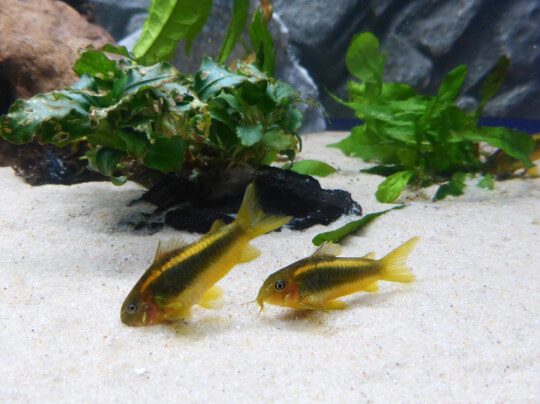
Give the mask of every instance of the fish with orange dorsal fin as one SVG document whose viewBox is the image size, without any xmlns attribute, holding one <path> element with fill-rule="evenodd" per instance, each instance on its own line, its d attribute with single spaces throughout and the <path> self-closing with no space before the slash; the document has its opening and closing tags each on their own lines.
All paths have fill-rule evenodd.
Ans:
<svg viewBox="0 0 540 404">
<path fill-rule="evenodd" d="M 176 240 L 166 245 L 159 244 L 154 260 L 126 298 L 121 308 L 121 320 L 126 324 L 132 326 L 142 326 L 185 319 L 189 317 L 193 305 L 199 305 L 206 308 L 214 308 L 222 294 L 221 289 L 214 285 L 230 271 L 234 265 L 254 259 L 260 255 L 260 251 L 249 244 L 250 240 L 280 227 L 290 220 L 290 216 L 278 216 L 265 214 L 257 201 L 254 184 L 250 184 L 247 188 L 236 220 L 227 225 L 220 221 L 215 222 L 209 232 L 197 241 L 189 244 Z"/>
<path fill-rule="evenodd" d="M 342 249 L 339 245 L 327 242 L 322 244 L 311 256 L 300 260 L 270 275 L 265 281 L 260 289 L 256 300 L 262 311 L 265 303 L 296 309 L 320 310 L 324 311 L 345 309 L 347 305 L 337 298 L 361 291 L 374 292 L 378 290 L 378 281 L 385 281 L 405 283 L 411 282 L 416 278 L 406 265 L 406 260 L 419 239 L 414 237 L 397 248 L 381 259 L 377 260 L 372 252 L 361 258 L 337 258 Z"/>
</svg>

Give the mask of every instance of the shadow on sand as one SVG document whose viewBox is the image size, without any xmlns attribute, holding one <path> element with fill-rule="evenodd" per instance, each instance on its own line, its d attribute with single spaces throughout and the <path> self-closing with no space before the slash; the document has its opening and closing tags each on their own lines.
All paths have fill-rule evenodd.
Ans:
<svg viewBox="0 0 540 404">
<path fill-rule="evenodd" d="M 330 311 L 298 310 L 284 309 L 285 311 L 277 315 L 267 315 L 263 320 L 273 326 L 286 328 L 295 331 L 319 331 L 323 328 L 328 328 L 327 320 L 336 317 L 342 316 L 351 311 L 355 312 L 359 315 L 369 315 L 372 307 L 397 295 L 408 292 L 408 288 L 400 288 L 374 293 L 364 293 L 349 299 L 345 300 L 348 305 L 347 309 Z"/>
</svg>

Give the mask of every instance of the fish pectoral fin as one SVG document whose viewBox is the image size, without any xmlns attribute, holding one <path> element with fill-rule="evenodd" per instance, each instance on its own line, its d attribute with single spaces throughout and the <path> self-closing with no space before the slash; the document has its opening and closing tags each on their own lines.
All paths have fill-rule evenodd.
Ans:
<svg viewBox="0 0 540 404">
<path fill-rule="evenodd" d="M 378 283 L 376 282 L 374 282 L 364 288 L 363 290 L 366 292 L 373 293 L 377 292 L 379 289 Z"/>
<path fill-rule="evenodd" d="M 244 263 L 244 262 L 248 262 L 260 256 L 261 252 L 260 250 L 253 246 L 248 244 L 243 250 L 239 259 L 239 262 Z"/>
<path fill-rule="evenodd" d="M 157 263 L 161 261 L 169 256 L 173 253 L 177 252 L 180 249 L 190 244 L 181 238 L 173 238 L 166 242 L 160 241 L 159 240 L 157 249 L 154 258 L 153 263 Z"/>
<path fill-rule="evenodd" d="M 327 310 L 343 310 L 347 308 L 347 304 L 344 302 L 340 300 L 335 299 L 330 301 L 329 301 L 324 304 Z"/>
<path fill-rule="evenodd" d="M 162 311 L 163 315 L 167 320 L 172 321 L 176 321 L 189 318 L 191 315 L 191 309 L 185 305 L 178 301 L 174 301 L 169 303 L 168 303 L 162 307 Z"/>
<path fill-rule="evenodd" d="M 336 299 L 328 301 L 319 303 L 305 303 L 301 304 L 300 308 L 303 309 L 321 311 L 328 312 L 332 310 L 343 310 L 347 307 L 346 303 Z"/>
<path fill-rule="evenodd" d="M 215 309 L 221 307 L 221 299 L 223 295 L 223 290 L 217 286 L 213 286 L 204 293 L 198 305 L 204 308 L 209 309 Z"/>
<path fill-rule="evenodd" d="M 308 303 L 304 303 L 300 305 L 299 304 L 298 309 L 305 310 L 321 311 L 328 312 L 329 310 L 323 305 Z"/>
<path fill-rule="evenodd" d="M 314 256 L 339 256 L 342 252 L 342 247 L 338 244 L 337 244 L 330 242 L 325 242 L 312 254 L 312 258 Z"/>
<path fill-rule="evenodd" d="M 218 219 L 214 221 L 208 233 L 209 234 L 215 233 L 216 232 L 220 229 L 226 225 L 222 220 Z"/>
</svg>

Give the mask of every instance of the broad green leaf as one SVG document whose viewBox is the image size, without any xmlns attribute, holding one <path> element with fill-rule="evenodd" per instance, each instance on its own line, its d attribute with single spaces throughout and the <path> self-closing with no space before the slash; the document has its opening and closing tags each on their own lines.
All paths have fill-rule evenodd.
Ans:
<svg viewBox="0 0 540 404">
<path fill-rule="evenodd" d="M 161 137 L 148 147 L 147 155 L 144 158 L 144 163 L 149 167 L 165 173 L 178 171 L 181 169 L 184 159 L 185 142 L 178 137 L 169 138 Z"/>
<path fill-rule="evenodd" d="M 317 234 L 312 240 L 312 243 L 317 246 L 321 245 L 324 242 L 329 242 L 338 243 L 348 236 L 354 233 L 359 231 L 371 222 L 380 216 L 392 210 L 397 209 L 401 209 L 405 207 L 405 205 L 400 205 L 386 210 L 365 215 L 361 219 L 350 222 L 343 226 L 337 229 L 330 231 Z"/>
<path fill-rule="evenodd" d="M 247 21 L 250 2 L 249 0 L 233 0 L 233 6 L 232 17 L 228 29 L 217 60 L 217 64 L 224 64 L 227 60 L 232 52 L 243 31 Z"/>
<path fill-rule="evenodd" d="M 336 169 L 328 164 L 321 161 L 315 160 L 303 160 L 295 162 L 292 166 L 291 170 L 301 174 L 324 177 L 336 172 Z"/>
<path fill-rule="evenodd" d="M 393 166 L 377 165 L 372 167 L 365 169 L 360 170 L 360 172 L 382 176 L 387 177 L 399 171 L 403 171 L 405 167 L 401 166 Z"/>
<path fill-rule="evenodd" d="M 263 129 L 261 123 L 253 126 L 238 126 L 236 130 L 237 135 L 240 140 L 242 145 L 249 147 L 254 145 L 262 139 L 263 135 Z"/>
<path fill-rule="evenodd" d="M 357 101 L 365 102 L 367 96 L 366 91 L 366 87 L 365 83 L 360 83 L 352 80 L 347 82 L 347 91 L 351 104 Z M 331 95 L 336 102 L 344 104 L 344 102 L 335 95 Z"/>
<path fill-rule="evenodd" d="M 147 144 L 147 140 L 142 133 L 134 132 L 130 132 L 121 130 L 117 130 L 117 135 L 124 143 L 123 149 L 129 154 L 133 156 L 139 157 L 143 157 L 146 150 Z"/>
<path fill-rule="evenodd" d="M 240 110 L 242 107 L 242 103 L 238 96 L 237 96 L 223 92 L 214 98 L 223 100 L 232 108 L 236 110 Z"/>
<path fill-rule="evenodd" d="M 455 172 L 452 176 L 449 182 L 440 186 L 435 195 L 433 199 L 434 201 L 441 200 L 445 198 L 450 195 L 455 196 L 459 196 L 463 194 L 466 186 L 465 181 L 466 177 L 466 173 L 462 172 Z"/>
<path fill-rule="evenodd" d="M 477 183 L 478 187 L 486 189 L 493 190 L 494 188 L 494 181 L 492 176 L 488 173 L 489 174 L 485 174 L 483 178 Z"/>
<path fill-rule="evenodd" d="M 263 138 L 263 142 L 266 146 L 275 151 L 281 151 L 294 148 L 294 141 L 291 135 L 287 134 L 280 130 L 275 129 L 264 133 Z"/>
<path fill-rule="evenodd" d="M 401 171 L 391 175 L 384 180 L 378 187 L 376 193 L 376 197 L 379 202 L 388 203 L 392 203 L 398 198 L 402 191 L 407 185 L 414 175 L 414 171 L 407 170 L 405 171 Z"/>
<path fill-rule="evenodd" d="M 270 84 L 266 87 L 266 91 L 270 98 L 277 104 L 284 105 L 296 100 L 300 99 L 299 92 L 286 82 L 279 81 Z"/>
<path fill-rule="evenodd" d="M 112 126 L 108 119 L 102 119 L 97 126 L 93 127 L 86 137 L 89 144 L 99 149 L 101 147 L 105 148 L 114 149 L 125 149 L 125 143 L 119 135 L 121 130 Z"/>
<path fill-rule="evenodd" d="M 281 123 L 285 129 L 291 132 L 296 133 L 300 130 L 303 120 L 303 116 L 300 110 L 294 107 L 290 107 L 286 109 L 285 119 Z"/>
<path fill-rule="evenodd" d="M 127 58 L 129 58 L 132 56 L 125 46 L 119 46 L 111 44 L 105 44 L 101 49 L 102 51 L 106 53 L 118 55 L 123 56 Z"/>
<path fill-rule="evenodd" d="M 275 51 L 272 37 L 262 17 L 260 8 L 259 7 L 255 13 L 254 13 L 252 21 L 249 27 L 249 35 L 257 60 L 257 66 L 265 73 L 271 76 L 273 76 L 275 68 Z"/>
<path fill-rule="evenodd" d="M 234 130 L 235 128 L 235 124 L 232 117 L 229 114 L 226 109 L 220 106 L 213 104 L 209 103 L 210 116 L 215 120 L 219 121 L 223 123 L 229 127 L 229 129 Z"/>
<path fill-rule="evenodd" d="M 185 38 L 187 41 L 187 48 L 197 33 L 201 30 L 209 15 L 212 5 L 212 0 L 169 0 L 165 1 L 153 0 L 149 10 L 149 15 L 143 26 L 142 33 L 133 50 L 133 52 L 139 63 L 146 65 L 150 65 L 162 61 L 168 60 L 175 49 L 178 41 Z"/>
<path fill-rule="evenodd" d="M 366 161 L 375 161 L 382 164 L 394 164 L 397 160 L 397 154 L 401 146 L 396 142 L 391 139 L 385 139 L 375 135 L 366 131 L 365 125 L 354 127 L 349 136 L 337 143 L 328 146 L 340 149 L 344 154 L 361 158 Z"/>
<path fill-rule="evenodd" d="M 382 79 L 386 57 L 379 49 L 379 43 L 376 37 L 368 31 L 354 36 L 346 54 L 346 64 L 350 73 L 361 80 L 366 83 L 380 83 Z"/>
<path fill-rule="evenodd" d="M 127 73 L 127 79 L 124 91 L 127 94 L 136 92 L 143 88 L 158 87 L 179 78 L 179 74 L 177 70 L 167 62 L 163 62 L 150 66 L 138 66 L 135 68 L 129 69 Z"/>
<path fill-rule="evenodd" d="M 106 176 L 112 176 L 115 169 L 125 155 L 126 154 L 119 150 L 104 148 L 100 148 L 95 154 L 95 164 L 97 168 L 100 172 Z"/>
<path fill-rule="evenodd" d="M 393 100 L 405 100 L 417 96 L 417 94 L 413 87 L 408 84 L 402 83 L 396 83 L 390 82 L 392 83 L 382 83 L 382 97 L 386 99 Z"/>
<path fill-rule="evenodd" d="M 212 96 L 227 88 L 234 88 L 241 84 L 250 80 L 248 77 L 233 73 L 215 63 L 211 58 L 205 57 L 203 60 L 200 70 L 196 73 L 193 88 L 202 101 L 207 101 Z"/>
<path fill-rule="evenodd" d="M 481 97 L 477 111 L 477 117 L 480 117 L 487 102 L 491 99 L 498 93 L 508 74 L 510 66 L 510 61 L 507 56 L 504 56 L 499 59 L 494 67 L 483 82 L 480 92 L 480 97 Z"/>
<path fill-rule="evenodd" d="M 13 143 L 20 144 L 29 142 L 35 138 L 40 142 L 51 143 L 61 147 L 83 136 L 90 130 L 87 117 L 91 105 L 85 95 L 77 91 L 62 90 L 43 94 L 39 94 L 27 100 L 18 99 L 10 108 L 7 115 L 0 117 L 0 136 Z"/>
<path fill-rule="evenodd" d="M 193 42 L 197 36 L 202 30 L 207 21 L 211 11 L 212 7 L 212 0 L 196 0 L 200 3 L 196 5 L 199 7 L 200 17 L 195 23 L 191 25 L 188 31 L 185 36 L 185 50 L 186 56 L 190 54 Z"/>
<path fill-rule="evenodd" d="M 508 155 L 522 161 L 527 169 L 534 166 L 530 160 L 530 156 L 534 149 L 534 141 L 532 136 L 522 132 L 500 127 L 484 127 L 468 131 L 456 135 L 461 138 L 476 142 L 485 142 L 494 147 L 501 149 Z"/>
<path fill-rule="evenodd" d="M 240 93 L 242 98 L 248 105 L 253 106 L 258 104 L 262 101 L 265 96 L 266 92 L 266 83 L 263 81 L 256 83 L 246 82 L 241 86 Z"/>
<path fill-rule="evenodd" d="M 116 63 L 105 56 L 105 55 L 102 51 L 94 50 L 85 50 L 80 56 L 73 67 L 76 74 L 80 77 L 85 74 L 91 77 L 95 77 L 102 80 L 111 80 L 120 74 L 120 70 L 117 67 Z"/>
<path fill-rule="evenodd" d="M 467 74 L 467 67 L 464 65 L 459 65 L 448 73 L 443 79 L 439 87 L 438 92 L 436 98 L 441 101 L 448 102 L 453 102 L 459 95 L 463 84 Z"/>
<path fill-rule="evenodd" d="M 86 153 L 86 157 L 88 161 L 88 168 L 99 172 L 105 176 L 109 177 L 112 183 L 118 186 L 122 185 L 128 180 L 124 175 L 115 176 L 113 171 L 117 171 L 122 159 L 125 157 L 125 153 L 119 150 L 98 147 L 96 150 L 91 150 Z"/>
</svg>

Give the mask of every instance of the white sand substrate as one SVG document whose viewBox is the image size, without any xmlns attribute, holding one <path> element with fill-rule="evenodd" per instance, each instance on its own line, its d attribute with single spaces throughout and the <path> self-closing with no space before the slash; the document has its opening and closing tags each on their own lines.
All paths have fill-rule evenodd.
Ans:
<svg viewBox="0 0 540 404">
<path fill-rule="evenodd" d="M 31 187 L 15 176 L 11 168 L 0 168 L 0 402 L 366 402 L 538 402 L 540 398 L 540 180 L 518 179 L 497 183 L 494 192 L 469 186 L 465 196 L 432 203 L 433 187 L 411 199 L 407 208 L 390 212 L 344 243 L 344 256 L 358 256 L 374 250 L 379 257 L 416 234 L 422 239 L 409 261 L 418 280 L 410 285 L 383 283 L 379 294 L 357 294 L 344 299 L 351 305 L 346 311 L 306 314 L 270 306 L 261 317 L 252 301 L 266 275 L 315 251 L 310 239 L 316 234 L 347 222 L 345 217 L 328 227 L 319 225 L 302 232 L 283 231 L 258 238 L 252 242 L 264 252 L 257 260 L 236 266 L 220 283 L 226 293 L 220 310 L 195 309 L 192 319 L 175 325 L 129 328 L 120 321 L 119 310 L 124 298 L 151 261 L 158 241 L 180 233 L 168 228 L 152 236 L 119 228 L 118 222 L 137 211 L 151 209 L 149 205 L 126 206 L 144 191 L 132 182 L 119 188 L 108 183 Z M 344 133 L 307 136 L 302 157 L 321 159 L 339 168 L 338 173 L 319 180 L 325 188 L 346 188 L 368 213 L 387 207 L 374 201 L 375 188 L 382 178 L 357 172 L 366 164 L 324 146 L 341 138 Z M 185 238 L 193 240 L 199 236 L 188 233 Z"/>
</svg>

